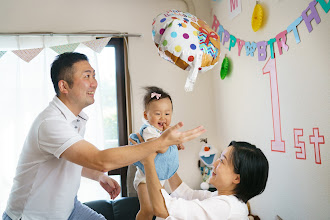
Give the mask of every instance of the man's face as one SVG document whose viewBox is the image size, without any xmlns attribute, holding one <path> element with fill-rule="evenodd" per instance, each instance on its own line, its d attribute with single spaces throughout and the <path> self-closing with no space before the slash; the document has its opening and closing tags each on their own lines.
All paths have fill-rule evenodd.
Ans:
<svg viewBox="0 0 330 220">
<path fill-rule="evenodd" d="M 79 61 L 73 65 L 73 83 L 72 88 L 69 88 L 68 98 L 69 97 L 70 98 L 70 102 L 75 105 L 76 108 L 80 108 L 82 109 L 94 103 L 94 97 L 97 86 L 97 81 L 95 78 L 95 71 L 91 66 L 88 61 Z"/>
</svg>

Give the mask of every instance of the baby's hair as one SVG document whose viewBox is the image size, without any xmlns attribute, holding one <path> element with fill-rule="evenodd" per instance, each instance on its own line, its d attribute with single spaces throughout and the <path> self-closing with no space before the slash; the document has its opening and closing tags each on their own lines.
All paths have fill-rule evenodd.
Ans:
<svg viewBox="0 0 330 220">
<path fill-rule="evenodd" d="M 168 98 L 170 99 L 172 106 L 172 110 L 173 108 L 173 103 L 170 95 L 162 89 L 158 87 L 152 86 L 148 86 L 143 88 L 146 90 L 146 93 L 143 100 L 144 108 L 146 110 L 148 106 L 152 101 L 156 101 L 161 99 Z M 152 93 L 157 93 L 157 95 L 160 94 L 160 96 L 157 100 L 157 96 L 150 97 L 152 96 Z"/>
</svg>

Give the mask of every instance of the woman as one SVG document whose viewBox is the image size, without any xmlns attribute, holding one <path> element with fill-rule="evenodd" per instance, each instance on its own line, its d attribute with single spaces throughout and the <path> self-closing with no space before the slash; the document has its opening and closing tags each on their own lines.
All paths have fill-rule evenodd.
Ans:
<svg viewBox="0 0 330 220">
<path fill-rule="evenodd" d="M 196 219 L 200 220 L 227 219 L 233 220 L 240 219 L 248 219 L 248 209 L 246 203 L 250 199 L 264 191 L 268 177 L 268 173 L 269 167 L 267 159 L 261 150 L 250 144 L 245 142 L 234 142 L 233 140 L 221 155 L 219 159 L 213 163 L 214 167 L 212 175 L 210 179 L 210 184 L 214 185 L 217 191 L 213 192 L 198 190 L 192 190 L 181 180 L 177 173 L 168 180 L 172 191 L 171 196 L 163 189 L 158 179 L 154 163 L 155 154 L 148 157 L 143 160 L 145 170 L 147 186 L 154 212 L 156 216 L 170 220 L 186 219 L 191 220 Z"/>
</svg>

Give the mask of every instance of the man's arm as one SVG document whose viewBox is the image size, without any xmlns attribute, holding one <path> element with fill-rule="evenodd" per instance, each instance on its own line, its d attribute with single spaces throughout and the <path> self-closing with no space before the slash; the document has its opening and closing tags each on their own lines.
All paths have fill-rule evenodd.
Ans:
<svg viewBox="0 0 330 220">
<path fill-rule="evenodd" d="M 109 193 L 111 199 L 115 199 L 119 194 L 121 190 L 121 188 L 119 184 L 113 179 L 106 174 L 102 172 L 95 170 L 90 169 L 85 167 L 83 167 L 82 172 L 82 176 L 96 181 Z"/>
<path fill-rule="evenodd" d="M 151 153 L 156 151 L 156 146 L 159 144 L 160 140 L 158 140 L 147 142 L 133 146 L 125 146 L 116 148 L 112 148 L 104 150 L 100 150 L 90 143 L 84 140 L 81 140 L 71 146 L 66 150 L 62 153 L 61 157 L 84 167 L 99 171 L 104 172 L 126 166 L 142 159 Z"/>
<path fill-rule="evenodd" d="M 94 180 L 98 182 L 99 182 L 101 176 L 104 175 L 105 175 L 105 173 L 95 170 L 84 167 L 82 169 L 82 173 L 81 175 L 86 178 L 88 178 L 92 180 Z"/>
<path fill-rule="evenodd" d="M 160 137 L 150 141 L 132 146 L 125 146 L 116 148 L 112 148 L 104 150 L 100 150 L 90 143 L 84 140 L 79 141 L 74 144 L 64 151 L 60 157 L 85 167 L 103 172 L 115 169 L 126 166 L 142 159 L 154 152 L 161 150 L 166 149 L 170 146 L 185 142 L 194 139 L 206 131 L 201 127 L 182 132 L 179 132 L 178 129 L 182 127 L 184 123 L 180 122 L 163 133 Z"/>
</svg>

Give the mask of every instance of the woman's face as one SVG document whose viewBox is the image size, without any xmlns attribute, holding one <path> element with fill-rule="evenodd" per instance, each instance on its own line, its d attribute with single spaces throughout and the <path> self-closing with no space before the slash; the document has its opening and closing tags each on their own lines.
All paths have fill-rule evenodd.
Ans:
<svg viewBox="0 0 330 220">
<path fill-rule="evenodd" d="M 217 189 L 219 193 L 219 195 L 230 195 L 234 194 L 234 190 L 236 186 L 240 181 L 240 175 L 235 173 L 234 171 L 234 167 L 232 163 L 231 153 L 233 149 L 232 145 L 223 151 L 219 159 L 214 162 L 213 165 L 214 166 L 212 176 L 210 179 L 210 184 L 214 185 Z"/>
</svg>

